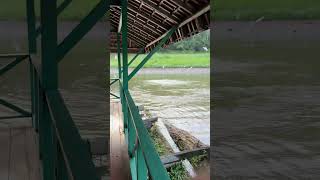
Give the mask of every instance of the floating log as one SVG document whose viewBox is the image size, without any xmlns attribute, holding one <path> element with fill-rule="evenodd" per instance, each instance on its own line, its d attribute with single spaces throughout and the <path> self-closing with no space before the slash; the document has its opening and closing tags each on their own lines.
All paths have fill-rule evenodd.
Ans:
<svg viewBox="0 0 320 180">
<path fill-rule="evenodd" d="M 170 135 L 169 131 L 168 130 L 165 125 L 161 119 L 157 119 L 159 120 L 155 123 L 158 131 L 164 138 L 167 142 L 173 151 L 175 153 L 176 153 L 180 152 L 180 150 Z M 193 177 L 197 176 L 196 175 L 195 171 L 193 167 L 189 161 L 189 160 L 186 159 L 182 161 L 182 164 L 187 172 L 188 172 L 189 176 Z"/>
<path fill-rule="evenodd" d="M 182 150 L 190 150 L 198 148 L 207 147 L 207 145 L 206 145 L 196 138 L 186 131 L 177 128 L 171 125 L 166 124 L 166 126 L 170 134 L 175 141 L 181 149 Z"/>
</svg>

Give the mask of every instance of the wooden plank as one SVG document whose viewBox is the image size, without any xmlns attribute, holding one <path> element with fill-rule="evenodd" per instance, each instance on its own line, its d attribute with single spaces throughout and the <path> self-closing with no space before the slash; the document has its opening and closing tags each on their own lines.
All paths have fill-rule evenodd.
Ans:
<svg viewBox="0 0 320 180">
<path fill-rule="evenodd" d="M 38 145 L 35 143 L 36 139 L 35 133 L 32 127 L 26 125 L 26 121 L 27 123 L 29 119 L 25 119 L 24 121 L 18 121 L 12 124 L 7 124 L 7 127 L 3 126 L 0 129 L 0 144 L 1 142 L 0 151 L 1 149 L 0 158 L 0 179 L 11 180 L 41 180 L 40 171 L 40 164 L 38 150 Z M 19 122 L 21 122 L 20 126 Z"/>
<path fill-rule="evenodd" d="M 130 172 L 129 161 L 127 145 L 125 139 L 123 121 L 122 116 L 121 103 L 117 100 L 112 100 L 111 104 L 110 105 L 110 159 L 110 167 L 111 178 L 109 179 L 116 179 L 123 180 L 130 179 Z"/>
<path fill-rule="evenodd" d="M 9 173 L 9 169 L 8 165 L 10 150 L 10 131 L 7 129 L 2 129 L 1 127 L 0 132 L 0 145 L 1 143 L 0 150 L 0 178 L 1 180 L 4 179 L 4 180 L 8 179 Z"/>
<path fill-rule="evenodd" d="M 28 180 L 30 179 L 28 170 L 27 166 L 25 148 L 25 140 L 26 142 L 25 133 L 25 129 L 21 128 L 18 129 L 11 129 L 10 133 L 11 141 L 9 160 L 9 180 Z"/>
<path fill-rule="evenodd" d="M 25 146 L 26 160 L 27 162 L 26 163 L 29 173 L 30 180 L 38 180 L 42 179 L 40 171 L 41 172 L 39 156 L 39 151 L 38 144 L 37 135 L 32 128 L 28 128 L 27 130 L 26 128 L 26 141 Z"/>
</svg>

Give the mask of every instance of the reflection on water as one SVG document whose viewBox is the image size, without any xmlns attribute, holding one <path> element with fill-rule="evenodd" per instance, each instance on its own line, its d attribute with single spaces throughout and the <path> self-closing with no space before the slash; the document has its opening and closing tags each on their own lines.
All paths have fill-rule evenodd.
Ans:
<svg viewBox="0 0 320 180">
<path fill-rule="evenodd" d="M 318 44 L 297 44 L 297 42 L 288 42 L 280 45 L 276 42 L 269 44 L 257 44 L 249 46 L 245 43 L 233 44 L 234 43 L 217 45 L 214 61 L 214 86 L 213 90 L 214 108 L 213 112 L 214 124 L 213 128 L 214 136 L 213 142 L 214 158 L 214 176 L 218 179 L 319 179 L 320 166 L 320 140 L 320 108 L 319 104 L 320 96 L 320 73 L 319 69 L 320 63 L 318 56 Z"/>
<path fill-rule="evenodd" d="M 210 106 L 209 97 L 210 95 L 209 74 L 207 70 L 203 73 L 199 73 L 199 70 L 193 70 L 186 72 L 176 72 L 176 69 L 159 71 L 161 70 L 151 69 L 147 70 L 149 72 L 144 74 L 143 69 L 138 76 L 131 80 L 129 85 L 130 87 L 130 91 L 137 104 L 143 105 L 154 114 L 155 114 L 166 122 L 189 132 L 206 144 L 210 144 L 210 136 L 209 138 L 210 130 Z M 112 87 L 114 92 L 118 92 L 117 86 Z M 167 71 L 171 71 L 171 73 L 167 73 Z"/>
<path fill-rule="evenodd" d="M 106 81 L 106 70 L 108 59 L 105 50 L 106 38 L 108 30 L 104 23 L 99 23 L 93 29 L 59 64 L 59 87 L 67 106 L 73 118 L 80 130 L 82 135 L 88 137 L 107 136 L 109 131 L 108 115 L 109 111 L 107 107 L 108 99 Z M 21 63 L 3 76 L 0 77 L 0 97 L 9 101 L 25 109 L 30 109 L 29 66 L 27 61 Z M 20 53 L 27 52 L 26 27 L 25 23 L 15 22 L 0 22 L 1 31 L 0 38 L 0 53 L 11 53 L 18 52 Z M 66 35 L 76 23 L 60 23 L 59 39 Z M 0 115 L 12 115 L 15 113 L 5 108 L 0 107 Z M 0 66 L 10 61 L 0 60 Z M 2 36 L 8 34 L 10 36 Z"/>
</svg>

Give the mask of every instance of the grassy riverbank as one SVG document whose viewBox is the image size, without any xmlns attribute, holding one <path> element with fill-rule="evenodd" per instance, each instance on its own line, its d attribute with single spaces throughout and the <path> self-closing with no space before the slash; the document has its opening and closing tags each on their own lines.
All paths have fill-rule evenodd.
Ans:
<svg viewBox="0 0 320 180">
<path fill-rule="evenodd" d="M 144 67 L 155 68 L 170 67 L 174 68 L 185 67 L 209 67 L 210 65 L 210 54 L 209 52 L 203 53 L 199 53 L 185 52 L 187 53 L 179 52 L 166 52 L 164 53 L 158 53 L 153 56 L 152 59 L 149 60 Z M 110 66 L 114 68 L 117 67 L 117 63 L 116 54 L 111 54 L 111 57 Z M 132 67 L 136 67 L 142 60 L 146 55 L 141 55 L 129 66 Z M 129 54 L 129 62 L 134 56 L 134 54 Z"/>
<path fill-rule="evenodd" d="M 315 19 L 320 19 L 320 0 L 269 0 L 265 1 L 249 0 L 217 0 L 212 2 L 211 4 L 213 8 L 212 14 L 215 20 L 255 20 L 262 17 L 266 20 L 292 20 Z"/>
</svg>

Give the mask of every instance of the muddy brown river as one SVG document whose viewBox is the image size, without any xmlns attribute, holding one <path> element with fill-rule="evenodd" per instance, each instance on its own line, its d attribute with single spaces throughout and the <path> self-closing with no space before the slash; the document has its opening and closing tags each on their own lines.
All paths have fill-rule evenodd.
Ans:
<svg viewBox="0 0 320 180">
<path fill-rule="evenodd" d="M 288 179 L 308 179 L 313 180 L 320 179 L 320 86 L 319 35 L 320 29 L 319 22 L 312 23 L 308 22 L 267 22 L 253 26 L 252 22 L 217 23 L 212 35 L 216 38 L 214 42 L 215 47 L 212 94 L 213 98 L 212 125 L 213 136 L 211 143 L 213 147 L 213 166 L 212 170 L 213 178 L 221 180 L 228 179 L 245 180 L 250 179 L 277 179 L 281 180 Z"/>
</svg>

